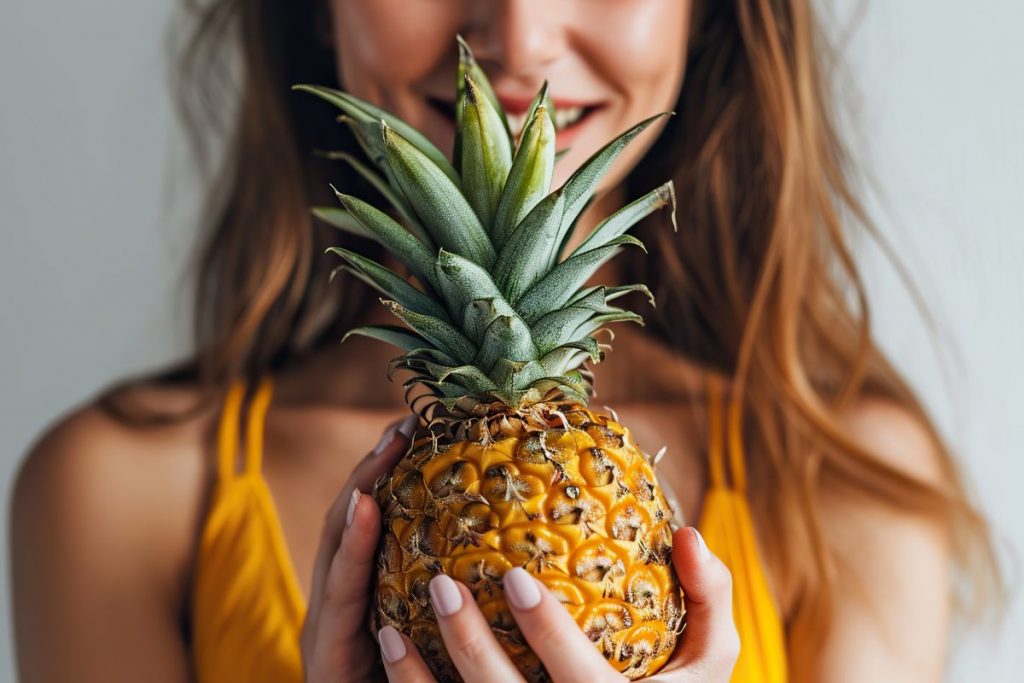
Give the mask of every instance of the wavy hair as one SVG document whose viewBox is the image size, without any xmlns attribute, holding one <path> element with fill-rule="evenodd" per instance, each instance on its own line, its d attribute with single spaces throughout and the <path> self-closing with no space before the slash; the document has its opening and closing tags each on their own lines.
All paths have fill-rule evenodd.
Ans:
<svg viewBox="0 0 1024 683">
<path fill-rule="evenodd" d="M 823 482 L 848 488 L 884 504 L 933 520 L 947 530 L 973 604 L 982 604 L 985 588 L 1001 588 L 988 526 L 969 498 L 950 453 L 913 391 L 874 343 L 864 289 L 849 245 L 850 229 L 874 230 L 854 192 L 852 160 L 837 131 L 828 83 L 835 60 L 808 0 L 731 0 L 700 4 L 688 52 L 685 81 L 673 116 L 645 157 L 624 181 L 628 202 L 668 177 L 674 179 L 684 240 L 652 221 L 638 226 L 638 236 L 653 247 L 650 256 L 622 255 L 629 280 L 647 282 L 660 300 L 647 329 L 686 358 L 730 377 L 730 420 L 741 431 L 751 480 L 760 483 L 750 494 L 762 548 L 773 574 L 797 600 L 787 625 L 795 670 L 826 628 L 836 578 L 822 535 L 815 499 Z M 327 281 L 332 265 L 323 248 L 354 239 L 312 220 L 308 206 L 332 201 L 325 191 L 330 180 L 359 195 L 379 199 L 361 179 L 314 153 L 318 149 L 358 151 L 354 143 L 317 100 L 290 92 L 291 83 L 306 82 L 339 87 L 333 50 L 322 34 L 326 9 L 321 2 L 284 3 L 279 0 L 185 0 L 188 22 L 175 74 L 177 100 L 201 160 L 213 179 L 195 265 L 194 356 L 157 376 L 158 381 L 198 384 L 208 404 L 234 379 L 281 369 L 336 340 L 361 317 L 372 298 L 354 278 Z M 845 408 L 868 396 L 896 403 L 926 428 L 941 462 L 942 483 L 917 480 L 851 440 L 840 419 Z M 200 153 L 218 140 L 227 150 L 217 165 Z M 112 397 L 104 404 L 125 416 Z"/>
</svg>

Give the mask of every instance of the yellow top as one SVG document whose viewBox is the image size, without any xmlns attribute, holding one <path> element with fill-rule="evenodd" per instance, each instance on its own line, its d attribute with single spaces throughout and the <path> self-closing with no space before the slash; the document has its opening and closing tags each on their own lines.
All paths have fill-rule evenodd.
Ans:
<svg viewBox="0 0 1024 683">
<path fill-rule="evenodd" d="M 218 431 L 217 480 L 199 544 L 192 598 L 192 647 L 196 680 L 200 683 L 301 683 L 300 636 L 306 607 L 285 542 L 273 498 L 261 471 L 264 417 L 272 395 L 272 381 L 268 376 L 259 385 L 247 406 L 245 424 L 240 423 L 246 386 L 239 382 L 228 389 Z M 699 526 L 709 546 L 732 569 L 734 585 L 734 613 L 741 640 L 741 652 L 732 680 L 736 683 L 784 683 L 787 679 L 782 625 L 761 566 L 744 492 L 745 482 L 737 415 L 729 414 L 731 486 L 727 480 L 722 435 L 722 409 L 716 396 L 711 402 L 710 484 Z M 244 456 L 238 464 L 239 431 L 245 434 Z"/>
</svg>

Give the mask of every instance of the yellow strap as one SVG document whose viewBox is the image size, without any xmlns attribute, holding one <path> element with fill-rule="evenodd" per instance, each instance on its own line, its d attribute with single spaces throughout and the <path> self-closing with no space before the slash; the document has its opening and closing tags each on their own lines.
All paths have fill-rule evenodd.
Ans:
<svg viewBox="0 0 1024 683">
<path fill-rule="evenodd" d="M 228 481 L 235 477 L 238 445 L 239 416 L 245 388 L 244 381 L 236 380 L 228 389 L 223 406 L 218 431 L 218 476 L 220 481 Z"/>
<path fill-rule="evenodd" d="M 262 380 L 249 409 L 246 427 L 246 459 L 245 470 L 247 474 L 258 475 L 261 471 L 265 417 L 273 392 L 273 380 L 267 375 Z"/>
<path fill-rule="evenodd" d="M 708 381 L 709 415 L 709 460 L 710 486 L 705 499 L 699 526 L 709 547 L 729 568 L 733 576 L 733 597 L 734 617 L 741 643 L 741 651 L 731 680 L 735 683 L 785 683 L 787 679 L 787 659 L 782 621 L 766 578 L 757 545 L 750 508 L 745 495 L 746 483 L 739 402 L 734 399 L 729 404 L 727 437 L 729 452 L 729 479 L 726 478 L 723 430 L 723 402 L 720 381 L 712 377 Z"/>
<path fill-rule="evenodd" d="M 723 422 L 719 382 L 717 378 L 711 376 L 708 383 L 708 394 L 709 428 L 708 451 L 711 488 L 715 489 L 728 487 L 724 468 L 723 445 Z"/>
</svg>

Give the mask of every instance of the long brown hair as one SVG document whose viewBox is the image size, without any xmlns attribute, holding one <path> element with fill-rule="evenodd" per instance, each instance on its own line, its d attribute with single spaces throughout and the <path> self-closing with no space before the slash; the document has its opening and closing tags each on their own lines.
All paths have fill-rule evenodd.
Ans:
<svg viewBox="0 0 1024 683">
<path fill-rule="evenodd" d="M 959 585 L 999 587 L 989 528 L 969 500 L 950 453 L 913 392 L 872 341 L 866 296 L 851 252 L 847 230 L 872 226 L 853 191 L 851 158 L 837 133 L 827 81 L 834 61 L 808 0 L 734 0 L 700 4 L 676 112 L 644 159 L 624 181 L 629 201 L 672 176 L 678 197 L 680 236 L 652 223 L 639 226 L 639 237 L 653 247 L 649 258 L 623 256 L 630 279 L 650 283 L 659 301 L 648 329 L 687 358 L 731 377 L 731 416 L 743 429 L 759 536 L 769 565 L 797 598 L 788 629 L 805 653 L 827 624 L 834 577 L 816 513 L 816 496 L 826 481 L 935 521 L 948 531 L 960 568 L 975 579 Z M 198 384 L 211 401 L 231 380 L 280 369 L 338 339 L 362 315 L 370 296 L 351 278 L 327 285 L 332 262 L 323 255 L 324 247 L 351 239 L 311 219 L 309 205 L 329 203 L 328 181 L 352 188 L 361 182 L 313 152 L 319 149 L 356 149 L 320 102 L 291 93 L 290 84 L 308 82 L 338 87 L 334 53 L 322 36 L 326 10 L 321 2 L 286 3 L 273 0 L 185 0 L 192 20 L 177 68 L 178 100 L 199 152 L 218 134 L 227 140 L 227 154 L 213 172 L 206 230 L 196 258 L 195 356 L 158 379 Z M 842 426 L 843 410 L 868 396 L 893 402 L 926 429 L 941 460 L 942 484 L 919 481 L 859 446 Z M 351 193 L 371 197 L 372 189 L 361 185 Z"/>
</svg>

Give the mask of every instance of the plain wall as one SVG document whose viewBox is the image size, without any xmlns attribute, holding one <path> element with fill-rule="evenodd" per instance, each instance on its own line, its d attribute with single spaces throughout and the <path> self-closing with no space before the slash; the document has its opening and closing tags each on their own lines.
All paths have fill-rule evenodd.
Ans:
<svg viewBox="0 0 1024 683">
<path fill-rule="evenodd" d="M 2 343 L 0 366 L 0 495 L 6 503 L 19 460 L 46 424 L 117 377 L 173 359 L 187 349 L 188 305 L 178 292 L 200 198 L 166 94 L 163 37 L 173 0 L 32 3 L 16 0 L 0 10 L 0 284 Z M 868 241 L 860 249 L 879 338 L 921 393 L 957 451 L 999 533 L 1009 546 L 1024 547 L 1024 472 L 1020 444 L 1024 442 L 1021 359 L 1024 246 L 1024 49 L 1019 42 L 1024 6 L 1010 0 L 983 0 L 968 4 L 946 0 L 861 3 L 847 0 L 832 4 L 836 25 L 846 25 L 863 4 L 863 18 L 845 50 L 854 80 L 841 89 L 864 96 L 849 133 L 880 191 L 867 202 L 928 302 L 936 329 L 923 320 L 895 271 Z M 960 634 L 950 680 L 1011 681 L 1024 669 L 1024 610 L 1015 594 L 1001 633 Z M 0 594 L 0 681 L 13 680 L 8 589 Z M 1 532 L 0 572 L 7 576 L 7 523 Z"/>
</svg>

